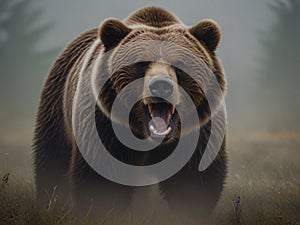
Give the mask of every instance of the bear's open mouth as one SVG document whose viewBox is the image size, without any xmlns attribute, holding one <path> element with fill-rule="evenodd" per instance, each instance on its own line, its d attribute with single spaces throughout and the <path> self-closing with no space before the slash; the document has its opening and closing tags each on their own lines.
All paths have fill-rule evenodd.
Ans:
<svg viewBox="0 0 300 225">
<path fill-rule="evenodd" d="M 174 132 L 174 125 L 175 105 L 174 107 L 171 103 L 164 101 L 163 102 L 151 103 L 147 104 L 145 108 L 146 108 L 148 120 L 148 131 L 150 136 L 156 138 L 156 137 L 160 138 L 165 137 L 170 138 Z"/>
</svg>

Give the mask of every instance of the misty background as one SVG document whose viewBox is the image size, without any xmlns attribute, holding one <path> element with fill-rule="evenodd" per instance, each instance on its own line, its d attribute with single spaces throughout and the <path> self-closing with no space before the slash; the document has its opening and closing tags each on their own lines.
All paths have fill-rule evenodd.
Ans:
<svg viewBox="0 0 300 225">
<path fill-rule="evenodd" d="M 273 133 L 283 132 L 290 133 L 299 131 L 300 98 L 300 76 L 298 68 L 300 61 L 299 53 L 300 27 L 300 0 L 254 0 L 250 1 L 232 0 L 223 1 L 219 0 L 159 1 L 120 1 L 112 0 L 108 1 L 90 0 L 86 1 L 76 0 L 0 0 L 0 170 L 7 170 L 12 167 L 15 173 L 31 172 L 30 162 L 31 154 L 31 143 L 40 90 L 54 60 L 67 44 L 82 32 L 98 26 L 105 18 L 112 17 L 123 19 L 133 12 L 141 7 L 152 5 L 160 6 L 172 12 L 184 23 L 189 26 L 195 25 L 200 19 L 209 18 L 214 20 L 221 26 L 222 38 L 217 51 L 226 72 L 228 83 L 228 89 L 226 99 L 229 123 L 229 136 L 241 136 L 245 138 L 248 134 Z"/>
</svg>

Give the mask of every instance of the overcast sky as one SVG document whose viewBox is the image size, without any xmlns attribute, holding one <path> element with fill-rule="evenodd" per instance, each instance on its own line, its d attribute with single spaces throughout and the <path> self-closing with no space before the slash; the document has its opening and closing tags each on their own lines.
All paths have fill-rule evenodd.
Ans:
<svg viewBox="0 0 300 225">
<path fill-rule="evenodd" d="M 248 65 L 259 50 L 259 46 L 257 46 L 257 30 L 262 29 L 271 22 L 271 15 L 267 8 L 267 3 L 271 0 L 253 0 L 249 1 L 245 0 L 205 0 L 141 1 L 136 0 L 132 1 L 122 1 L 112 0 L 108 1 L 92 0 L 39 0 L 39 3 L 45 11 L 43 20 L 48 21 L 53 21 L 55 24 L 52 35 L 50 35 L 44 40 L 43 45 L 64 45 L 80 33 L 86 30 L 99 25 L 103 19 L 110 17 L 115 17 L 120 19 L 124 19 L 132 12 L 142 7 L 150 5 L 160 6 L 172 12 L 187 25 L 193 25 L 203 18 L 211 18 L 218 22 L 222 30 L 222 41 L 219 49 L 219 53 L 224 63 L 230 65 L 232 61 L 236 64 Z"/>
<path fill-rule="evenodd" d="M 203 18 L 209 18 L 213 19 L 220 25 L 222 32 L 222 38 L 218 50 L 217 50 L 225 69 L 229 81 L 227 97 L 229 115 L 236 120 L 237 116 L 241 118 L 237 121 L 250 119 L 254 116 L 253 113 L 249 114 L 248 106 L 256 100 L 250 97 L 253 96 L 256 72 L 258 68 L 257 59 L 261 54 L 261 47 L 258 41 L 258 30 L 268 30 L 273 20 L 272 14 L 268 8 L 267 3 L 275 0 L 196 0 L 140 1 L 136 0 L 132 1 L 109 0 L 111 1 L 89 0 L 39 0 L 36 5 L 45 9 L 41 23 L 49 21 L 56 23 L 45 39 L 39 45 L 44 47 L 59 46 L 64 46 L 79 34 L 88 29 L 99 26 L 102 20 L 109 17 L 113 17 L 123 19 L 133 12 L 141 7 L 152 5 L 160 6 L 172 12 L 187 25 L 191 26 L 195 24 Z"/>
</svg>

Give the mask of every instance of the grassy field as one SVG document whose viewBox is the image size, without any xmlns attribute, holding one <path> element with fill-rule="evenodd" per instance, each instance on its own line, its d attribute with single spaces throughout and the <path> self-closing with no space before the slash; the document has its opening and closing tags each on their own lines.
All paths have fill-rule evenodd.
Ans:
<svg viewBox="0 0 300 225">
<path fill-rule="evenodd" d="M 261 133 L 252 136 L 231 138 L 229 146 L 230 170 L 225 190 L 216 210 L 215 209 L 214 224 L 262 224 L 266 225 L 275 224 L 281 225 L 294 224 L 300 224 L 300 138 L 299 134 L 273 134 Z M 237 212 L 235 212 L 235 203 L 240 196 L 240 203 L 237 208 Z"/>
<path fill-rule="evenodd" d="M 219 225 L 224 224 L 237 225 L 241 224 L 254 225 L 259 224 L 270 225 L 274 224 L 283 225 L 292 225 L 300 224 L 300 135 L 293 133 L 265 133 L 261 132 L 251 135 L 230 135 L 228 143 L 229 163 L 230 167 L 227 182 L 221 199 L 213 214 L 211 224 Z M 0 185 L 0 225 L 47 225 L 76 225 L 82 224 L 86 225 L 90 224 L 87 218 L 83 218 L 81 221 L 74 219 L 68 206 L 63 208 L 58 211 L 53 210 L 55 203 L 54 198 L 51 198 L 52 202 L 47 210 L 41 211 L 35 206 L 33 182 L 30 165 L 30 154 L 24 152 L 19 150 L 12 140 L 11 144 L 1 145 L 0 170 L 0 174 L 2 178 Z M 140 224 L 131 220 L 123 224 Z M 104 219 L 99 224 L 110 224 Z M 145 224 L 151 224 L 151 220 L 146 220 Z"/>
</svg>

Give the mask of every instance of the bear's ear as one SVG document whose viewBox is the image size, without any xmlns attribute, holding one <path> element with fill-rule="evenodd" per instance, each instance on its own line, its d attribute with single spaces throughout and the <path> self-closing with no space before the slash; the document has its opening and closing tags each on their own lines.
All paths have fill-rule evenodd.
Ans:
<svg viewBox="0 0 300 225">
<path fill-rule="evenodd" d="M 219 27 L 215 21 L 208 19 L 206 19 L 201 21 L 198 24 L 190 28 L 189 31 L 192 35 L 200 41 L 211 51 L 215 51 L 220 40 L 221 36 L 220 28 Z"/>
<path fill-rule="evenodd" d="M 113 48 L 132 30 L 126 26 L 120 21 L 116 19 L 107 19 L 100 25 L 99 32 L 99 36 L 104 45 L 104 47 L 108 50 Z"/>
</svg>

